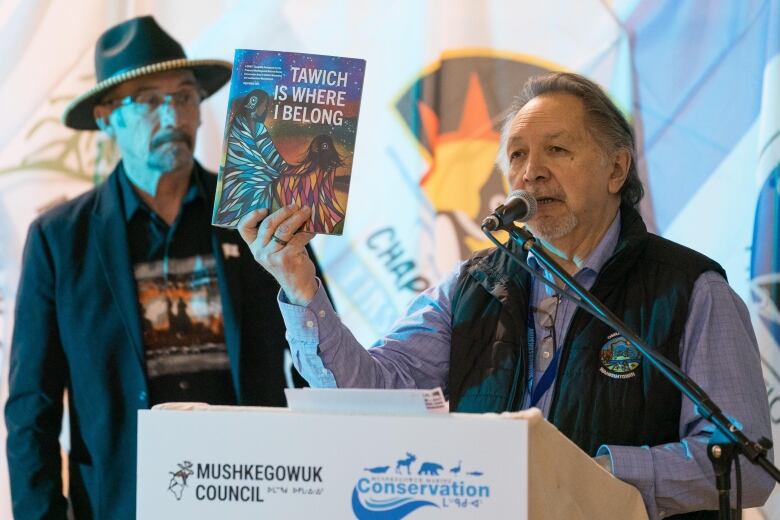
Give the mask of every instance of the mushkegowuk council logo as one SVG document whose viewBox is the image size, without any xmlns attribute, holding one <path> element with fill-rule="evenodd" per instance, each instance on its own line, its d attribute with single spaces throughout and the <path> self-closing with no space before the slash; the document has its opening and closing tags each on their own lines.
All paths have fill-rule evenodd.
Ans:
<svg viewBox="0 0 780 520">
<path fill-rule="evenodd" d="M 176 498 L 177 501 L 181 500 L 184 489 L 188 487 L 187 480 L 192 474 L 192 462 L 186 460 L 178 464 L 178 470 L 169 472 L 171 476 L 168 487 L 168 491 L 172 493 Z"/>
<path fill-rule="evenodd" d="M 320 496 L 324 490 L 322 466 L 277 464 L 262 464 L 195 462 L 185 460 L 177 464 L 177 469 L 169 471 L 168 490 L 177 502 L 186 499 L 202 502 L 229 502 L 262 503 L 274 496 L 289 495 Z"/>
<path fill-rule="evenodd" d="M 392 464 L 365 467 L 362 474 L 358 479 L 352 491 L 351 502 L 353 511 L 359 520 L 390 519 L 401 519 L 418 509 L 428 507 L 443 509 L 477 509 L 490 499 L 491 492 L 490 487 L 480 480 L 484 473 L 478 469 L 470 467 L 462 459 L 447 465 L 444 461 L 418 460 L 416 453 L 406 452 L 406 456 L 398 459 Z"/>
</svg>

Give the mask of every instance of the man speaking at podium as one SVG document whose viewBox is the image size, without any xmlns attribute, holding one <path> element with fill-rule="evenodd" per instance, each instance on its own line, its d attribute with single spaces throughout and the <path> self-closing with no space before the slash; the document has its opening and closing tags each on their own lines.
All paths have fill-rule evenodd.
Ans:
<svg viewBox="0 0 780 520">
<path fill-rule="evenodd" d="M 257 260 L 281 282 L 280 304 L 296 366 L 313 387 L 443 388 L 454 412 L 496 412 L 537 406 L 562 432 L 621 479 L 639 488 L 651 518 L 716 518 L 718 501 L 706 448 L 711 426 L 698 416 L 691 403 L 619 335 L 527 274 L 495 248 L 477 253 L 437 285 L 419 295 L 389 333 L 366 351 L 336 317 L 303 247 L 311 236 L 296 232 L 310 214 L 308 209 L 284 208 L 267 217 L 263 210 L 245 217 L 240 230 Z M 597 85 L 576 74 L 558 73 L 529 79 L 505 123 L 499 162 L 512 188 L 526 190 L 538 201 L 538 212 L 527 226 L 562 267 L 655 348 L 701 385 L 724 410 L 741 422 L 748 437 L 770 436 L 769 414 L 757 345 L 745 305 L 728 286 L 722 267 L 701 254 L 649 233 L 636 208 L 644 193 L 635 165 L 635 146 L 631 126 Z M 743 463 L 744 506 L 762 505 L 773 488 L 773 481 L 754 465 Z M 558 282 L 530 253 L 526 262 L 539 276 Z"/>
</svg>

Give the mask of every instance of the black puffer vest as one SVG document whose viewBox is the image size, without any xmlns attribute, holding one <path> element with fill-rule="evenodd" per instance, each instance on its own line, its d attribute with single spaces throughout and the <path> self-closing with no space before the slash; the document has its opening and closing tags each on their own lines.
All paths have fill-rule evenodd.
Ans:
<svg viewBox="0 0 780 520">
<path fill-rule="evenodd" d="M 589 455 L 594 455 L 600 445 L 652 446 L 679 440 L 681 394 L 641 356 L 627 356 L 629 363 L 621 363 L 626 353 L 626 343 L 614 331 L 577 308 L 563 342 L 548 420 Z M 523 401 L 528 369 L 527 321 L 531 281 L 529 275 L 498 249 L 477 253 L 468 263 L 458 283 L 453 303 L 453 326 L 448 387 L 451 410 L 461 412 L 496 412 L 519 409 Z M 601 270 L 591 292 L 650 345 L 673 362 L 679 365 L 679 346 L 688 312 L 688 304 L 696 278 L 705 271 L 713 270 L 725 276 L 723 269 L 715 262 L 694 251 L 649 233 L 638 213 L 631 208 L 622 207 L 620 237 L 614 253 Z M 688 518 L 709 518 L 707 511 L 703 516 L 684 516 Z M 516 396 L 509 402 L 514 387 Z"/>
</svg>

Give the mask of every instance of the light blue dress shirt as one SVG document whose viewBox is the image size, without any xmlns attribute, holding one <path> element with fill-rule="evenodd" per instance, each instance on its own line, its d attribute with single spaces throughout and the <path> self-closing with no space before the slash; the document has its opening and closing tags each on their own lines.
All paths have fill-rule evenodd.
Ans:
<svg viewBox="0 0 780 520">
<path fill-rule="evenodd" d="M 416 297 L 388 334 L 366 351 L 341 322 L 321 287 L 308 307 L 294 306 L 280 292 L 279 301 L 295 366 L 311 386 L 350 388 L 442 388 L 446 396 L 449 366 L 452 300 L 463 263 L 438 284 Z M 739 421 L 750 438 L 771 437 L 767 396 L 762 376 L 758 347 L 746 306 L 720 275 L 707 271 L 696 280 L 689 304 L 689 313 L 680 347 L 681 369 L 702 387 L 727 414 Z M 651 519 L 697 510 L 717 509 L 718 504 L 711 464 L 705 451 L 712 427 L 698 415 L 689 399 L 683 399 L 679 433 L 682 441 L 658 446 L 601 446 L 599 454 L 610 454 L 614 476 L 639 488 Z M 620 222 L 618 215 L 600 242 L 575 275 L 575 279 L 588 290 L 592 287 L 600 270 L 612 254 L 618 241 Z M 742 457 L 743 507 L 761 505 L 773 487 L 774 481 Z M 576 308 L 574 303 L 562 298 L 555 314 L 556 349 L 560 348 Z M 532 306 L 551 295 L 550 289 L 534 279 L 531 290 Z M 537 348 L 534 382 L 538 380 L 552 357 Z M 548 415 L 554 388 L 553 384 L 536 405 Z M 540 275 L 552 280 L 552 275 L 541 268 L 535 258 L 529 255 L 529 263 Z M 539 319 L 535 319 L 536 338 L 545 337 Z M 524 407 L 530 405 L 528 395 Z"/>
</svg>

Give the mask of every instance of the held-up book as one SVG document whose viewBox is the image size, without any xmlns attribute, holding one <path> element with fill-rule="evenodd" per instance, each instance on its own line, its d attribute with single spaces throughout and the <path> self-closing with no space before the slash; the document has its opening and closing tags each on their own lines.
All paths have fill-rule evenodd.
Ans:
<svg viewBox="0 0 780 520">
<path fill-rule="evenodd" d="M 215 226 L 236 227 L 240 218 L 255 209 L 268 208 L 272 212 L 286 205 L 307 206 L 312 209 L 312 217 L 303 230 L 315 233 L 342 234 L 346 212 L 365 66 L 365 60 L 341 57 L 273 51 L 237 49 L 235 55 L 223 149 L 212 221 Z"/>
</svg>

